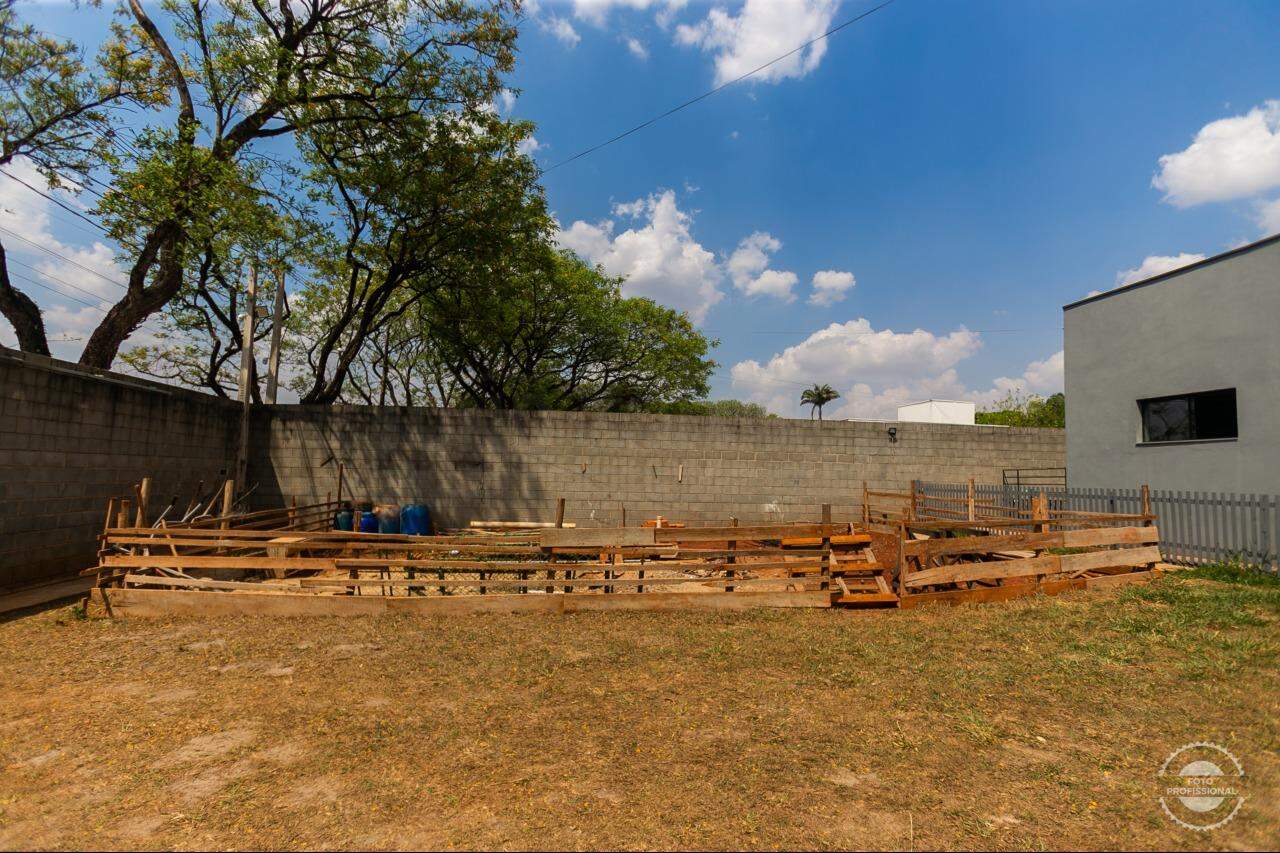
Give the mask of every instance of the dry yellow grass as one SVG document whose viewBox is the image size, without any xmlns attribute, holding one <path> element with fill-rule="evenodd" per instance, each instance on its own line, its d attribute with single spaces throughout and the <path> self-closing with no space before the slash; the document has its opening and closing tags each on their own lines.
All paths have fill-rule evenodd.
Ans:
<svg viewBox="0 0 1280 853">
<path fill-rule="evenodd" d="M 1090 593 L 982 607 L 861 614 L 819 611 L 730 614 L 590 614 L 561 618 L 492 616 L 451 619 L 84 621 L 67 607 L 0 623 L 0 847 L 213 848 L 379 847 L 694 848 L 1224 848 L 1274 847 L 1280 839 L 1280 589 L 1175 577 L 1116 595 Z M 1211 834 L 1195 834 L 1170 823 L 1156 803 L 1155 773 L 1170 750 L 1197 739 L 1228 746 L 1245 764 L 1250 798 L 1235 821 Z"/>
</svg>

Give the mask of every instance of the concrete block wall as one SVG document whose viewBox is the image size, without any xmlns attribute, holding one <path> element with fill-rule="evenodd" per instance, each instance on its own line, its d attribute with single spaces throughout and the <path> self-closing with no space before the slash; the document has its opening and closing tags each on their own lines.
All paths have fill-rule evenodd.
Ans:
<svg viewBox="0 0 1280 853">
<path fill-rule="evenodd" d="M 211 396 L 113 374 L 97 375 L 76 365 L 0 347 L 0 590 L 69 575 L 95 563 L 97 541 L 109 497 L 132 495 L 132 486 L 146 476 L 153 477 L 153 504 L 162 507 L 177 493 L 186 501 L 200 478 L 211 486 L 231 470 L 238 433 L 238 408 Z"/>
<path fill-rule="evenodd" d="M 905 489 L 911 480 L 1000 483 L 1002 468 L 1065 466 L 1064 431 L 902 423 L 717 418 L 600 413 L 519 412 L 361 407 L 275 406 L 255 413 L 249 478 L 260 483 L 256 498 L 269 505 L 297 497 L 300 502 L 321 499 L 336 489 L 337 460 L 346 464 L 346 497 L 396 503 L 424 500 L 442 526 L 465 526 L 470 519 L 553 520 L 556 497 L 567 498 L 566 518 L 582 525 L 617 525 L 624 505 L 630 525 L 658 514 L 688 522 L 791 520 L 816 520 L 822 503 L 831 503 L 837 520 L 859 513 L 862 480 L 879 489 Z M 897 428 L 897 442 L 889 441 L 888 426 Z"/>
</svg>

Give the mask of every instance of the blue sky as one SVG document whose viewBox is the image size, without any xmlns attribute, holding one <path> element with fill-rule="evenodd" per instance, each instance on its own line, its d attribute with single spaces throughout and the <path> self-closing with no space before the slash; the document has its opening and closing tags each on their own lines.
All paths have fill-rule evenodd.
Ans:
<svg viewBox="0 0 1280 853">
<path fill-rule="evenodd" d="M 544 182 L 566 244 L 630 280 L 628 290 L 688 310 L 720 344 L 713 396 L 756 400 L 783 414 L 799 414 L 798 392 L 810 382 L 829 382 L 846 396 L 827 415 L 883 417 L 899 402 L 935 395 L 989 401 L 1010 390 L 1047 393 L 1061 389 L 1061 306 L 1073 299 L 1280 231 L 1280 5 L 1273 2 L 949 2 L 898 0 L 821 45 L 605 149 L 546 173 Z M 546 168 L 784 51 L 875 5 L 831 0 L 753 0 L 712 4 L 658 0 L 544 0 L 528 10 L 506 113 L 537 122 L 535 158 Z M 65 36 L 94 31 L 106 12 L 31 5 L 26 11 L 37 24 Z M 51 231 L 64 245 L 92 248 L 89 236 L 52 219 Z"/>
</svg>

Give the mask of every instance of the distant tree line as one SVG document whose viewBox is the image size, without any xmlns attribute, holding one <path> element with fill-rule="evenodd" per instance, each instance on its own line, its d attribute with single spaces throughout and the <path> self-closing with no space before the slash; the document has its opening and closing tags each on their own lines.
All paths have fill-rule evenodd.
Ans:
<svg viewBox="0 0 1280 853">
<path fill-rule="evenodd" d="M 1026 396 L 1011 393 L 1002 400 L 976 414 L 975 419 L 977 424 L 999 425 L 1015 427 L 1024 427 L 1065 428 L 1065 398 L 1063 393 L 1056 393 L 1044 399 L 1034 395 Z"/>
</svg>

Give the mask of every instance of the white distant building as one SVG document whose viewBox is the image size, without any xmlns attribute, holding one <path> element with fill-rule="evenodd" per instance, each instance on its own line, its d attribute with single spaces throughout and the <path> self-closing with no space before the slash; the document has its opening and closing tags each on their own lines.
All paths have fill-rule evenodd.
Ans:
<svg viewBox="0 0 1280 853">
<path fill-rule="evenodd" d="M 897 417 L 898 421 L 967 425 L 975 425 L 976 405 L 972 402 L 949 400 L 930 399 L 897 407 Z"/>
</svg>

